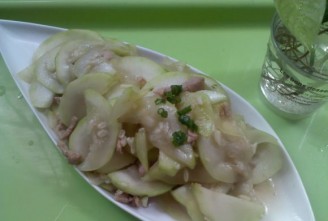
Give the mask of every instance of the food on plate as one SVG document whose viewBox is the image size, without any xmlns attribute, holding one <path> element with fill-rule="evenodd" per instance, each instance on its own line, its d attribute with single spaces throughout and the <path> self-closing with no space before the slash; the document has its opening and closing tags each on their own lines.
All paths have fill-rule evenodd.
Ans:
<svg viewBox="0 0 328 221">
<path fill-rule="evenodd" d="M 18 75 L 29 85 L 29 97 L 32 105 L 46 114 L 50 125 L 58 136 L 58 146 L 71 164 L 84 173 L 96 184 L 111 192 L 117 201 L 138 207 L 146 207 L 155 199 L 160 201 L 162 197 L 180 205 L 185 209 L 178 211 L 188 216 L 190 220 L 216 220 L 233 221 L 246 220 L 253 221 L 260 220 L 265 214 L 265 206 L 256 196 L 254 187 L 266 181 L 276 174 L 282 166 L 282 155 L 280 147 L 276 139 L 270 135 L 251 126 L 240 116 L 234 114 L 227 94 L 221 85 L 210 77 L 193 71 L 188 66 L 169 58 L 160 60 L 156 60 L 139 53 L 138 47 L 118 40 L 104 38 L 95 32 L 84 30 L 67 30 L 56 34 L 44 41 L 35 52 L 32 63 Z"/>
</svg>

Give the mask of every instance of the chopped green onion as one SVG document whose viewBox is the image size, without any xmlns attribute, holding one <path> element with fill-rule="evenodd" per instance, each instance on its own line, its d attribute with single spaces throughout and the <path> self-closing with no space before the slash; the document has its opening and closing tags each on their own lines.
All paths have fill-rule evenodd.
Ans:
<svg viewBox="0 0 328 221">
<path fill-rule="evenodd" d="M 187 140 L 187 136 L 184 132 L 180 131 L 175 131 L 172 135 L 172 143 L 176 146 L 180 146 L 184 144 Z"/>
<path fill-rule="evenodd" d="M 168 112 L 163 108 L 159 108 L 157 111 L 157 112 L 161 117 L 166 118 L 167 118 L 168 114 Z"/>
<path fill-rule="evenodd" d="M 192 110 L 191 105 L 190 105 L 186 107 L 178 111 L 177 110 L 178 115 L 184 115 L 188 113 Z"/>
<path fill-rule="evenodd" d="M 179 118 L 178 117 L 180 123 L 188 127 L 188 130 L 189 128 L 192 132 L 196 132 L 198 129 L 198 127 L 190 117 L 191 116 L 185 115 L 180 115 Z"/>
<path fill-rule="evenodd" d="M 163 104 L 166 102 L 165 99 L 161 98 L 157 98 L 155 101 L 155 103 L 156 105 Z"/>
<path fill-rule="evenodd" d="M 182 91 L 183 90 L 182 85 L 172 85 L 170 86 L 172 94 L 176 96 L 178 96 Z"/>
<path fill-rule="evenodd" d="M 169 92 L 165 92 L 164 95 L 165 96 L 167 101 L 173 104 L 176 104 L 181 102 L 181 98 L 172 93 L 172 91 L 167 91 Z"/>
</svg>

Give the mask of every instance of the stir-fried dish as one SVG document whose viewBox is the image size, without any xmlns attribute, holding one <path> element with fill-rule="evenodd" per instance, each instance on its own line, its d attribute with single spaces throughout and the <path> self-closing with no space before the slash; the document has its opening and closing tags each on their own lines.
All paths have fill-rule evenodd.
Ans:
<svg viewBox="0 0 328 221">
<path fill-rule="evenodd" d="M 98 185 L 111 192 L 117 201 L 137 207 L 147 207 L 153 198 L 169 197 L 172 202 L 182 205 L 190 220 L 254 221 L 259 220 L 265 215 L 265 207 L 254 192 L 254 186 L 266 181 L 279 171 L 282 165 L 282 155 L 279 145 L 274 137 L 247 124 L 242 117 L 234 114 L 231 107 L 228 95 L 218 82 L 205 75 L 195 73 L 186 65 L 171 59 L 153 60 L 140 54 L 136 46 L 118 40 L 106 39 L 94 32 L 86 30 L 68 30 L 54 35 L 43 42 L 35 52 L 31 65 L 18 74 L 29 86 L 29 97 L 32 104 L 48 116 L 49 124 L 58 136 L 58 146 L 69 162 L 74 165 Z"/>
</svg>

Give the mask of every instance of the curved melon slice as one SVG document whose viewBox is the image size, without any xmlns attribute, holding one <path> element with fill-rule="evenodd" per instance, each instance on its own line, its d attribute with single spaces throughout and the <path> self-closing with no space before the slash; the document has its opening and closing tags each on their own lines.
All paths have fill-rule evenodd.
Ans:
<svg viewBox="0 0 328 221">
<path fill-rule="evenodd" d="M 56 75 L 59 81 L 64 85 L 68 84 L 71 80 L 72 81 L 75 77 L 72 72 L 71 69 L 74 63 L 84 54 L 93 47 L 97 45 L 104 44 L 104 41 L 99 41 L 101 40 L 96 41 L 84 40 L 78 40 L 74 41 L 70 41 L 62 45 L 60 50 L 56 58 Z"/>
<path fill-rule="evenodd" d="M 192 75 L 188 73 L 178 72 L 167 72 L 163 74 L 155 77 L 148 82 L 147 83 L 143 88 L 142 90 L 144 93 L 148 93 L 150 91 L 155 91 L 162 88 L 166 88 L 171 86 L 172 85 L 181 85 L 185 82 L 192 77 Z"/>
<path fill-rule="evenodd" d="M 56 47 L 67 41 L 80 39 L 91 40 L 100 40 L 104 39 L 97 33 L 89 30 L 71 29 L 73 30 L 62 31 L 64 32 L 59 32 L 46 39 L 38 48 L 35 53 L 33 57 L 34 62 L 35 61 L 47 52 Z"/>
<path fill-rule="evenodd" d="M 262 143 L 258 145 L 256 152 L 253 158 L 252 162 L 255 166 L 252 172 L 250 179 L 253 184 L 258 184 L 268 179 L 278 172 L 282 167 L 283 163 L 283 160 L 282 153 L 278 144 L 276 143 Z"/>
<path fill-rule="evenodd" d="M 132 155 L 128 153 L 120 153 L 116 151 L 113 155 L 110 161 L 109 161 L 102 167 L 96 170 L 97 172 L 106 174 L 115 171 L 122 169 L 132 164 L 136 161 L 136 158 Z"/>
<path fill-rule="evenodd" d="M 105 72 L 110 74 L 114 74 L 116 72 L 114 68 L 112 67 L 111 60 L 116 56 L 111 50 L 109 46 L 105 44 L 100 44 L 102 45 L 97 45 L 93 47 L 84 54 L 78 59 L 76 61 L 72 66 L 71 70 L 73 75 L 78 78 L 79 78 L 84 75 L 93 72 Z"/>
<path fill-rule="evenodd" d="M 213 136 L 208 137 L 200 136 L 197 143 L 198 148 L 199 156 L 207 172 L 216 180 L 228 183 L 233 183 L 237 180 L 237 175 L 232 166 L 225 161 L 225 152 L 223 148 L 218 146 L 215 142 L 213 138 Z"/>
<path fill-rule="evenodd" d="M 190 185 L 184 185 L 170 192 L 176 201 L 183 205 L 186 209 L 192 221 L 200 221 L 205 220 L 203 215 L 200 210 L 196 200 L 193 194 L 192 194 Z"/>
<path fill-rule="evenodd" d="M 137 132 L 135 136 L 135 143 L 136 155 L 139 161 L 145 170 L 147 172 L 149 168 L 148 154 L 148 150 L 151 148 L 148 142 L 144 128 L 140 128 Z"/>
<path fill-rule="evenodd" d="M 119 80 L 116 75 L 110 75 L 102 73 L 91 73 L 75 80 L 68 84 L 62 97 L 59 106 L 58 111 L 60 120 L 66 125 L 69 125 L 70 121 L 71 121 L 72 117 L 76 117 L 80 119 L 85 116 L 86 112 L 84 97 L 84 91 L 87 89 L 93 89 L 101 94 L 105 94 L 111 87 L 118 83 Z"/>
<path fill-rule="evenodd" d="M 36 81 L 35 82 L 31 82 L 29 89 L 29 94 L 31 102 L 34 107 L 41 108 L 46 108 L 50 107 L 53 101 L 54 95 L 54 93 L 45 87 L 40 83 Z"/>
<path fill-rule="evenodd" d="M 146 82 L 155 77 L 165 72 L 165 71 L 160 65 L 153 61 L 145 57 L 137 56 L 127 56 L 120 59 L 115 62 L 114 67 L 123 75 L 123 79 L 126 83 L 139 84 L 140 84 L 145 80 Z"/>
<path fill-rule="evenodd" d="M 35 66 L 34 73 L 37 80 L 38 81 L 50 90 L 57 94 L 62 94 L 64 91 L 64 87 L 58 80 L 56 75 L 56 71 L 55 58 L 60 48 L 58 47 L 57 47 L 47 52 L 41 57 L 36 61 Z"/>
<path fill-rule="evenodd" d="M 220 84 L 215 80 L 205 75 L 181 72 L 167 72 L 163 74 L 155 77 L 148 82 L 143 88 L 143 92 L 146 93 L 153 90 L 153 91 L 157 91 L 161 89 L 162 88 L 167 88 L 171 86 L 172 85 L 182 85 L 188 80 L 195 76 L 204 78 L 205 83 L 205 87 L 204 90 L 202 90 L 204 94 L 208 95 L 211 101 L 212 104 L 217 103 L 228 100 L 228 98 L 227 94 Z"/>
<path fill-rule="evenodd" d="M 142 180 L 138 172 L 138 170 L 136 166 L 131 166 L 126 169 L 110 173 L 108 175 L 113 185 L 120 190 L 126 193 L 137 196 L 146 196 L 150 197 L 162 194 L 167 192 L 170 191 L 173 186 L 163 183 L 159 181 L 148 181 Z"/>
<path fill-rule="evenodd" d="M 116 147 L 117 139 L 120 128 L 120 125 L 117 120 L 111 117 L 110 105 L 106 99 L 102 95 L 95 91 L 90 89 L 85 91 L 85 96 L 87 111 L 87 116 L 81 120 L 71 135 L 69 142 L 69 147 L 72 151 L 81 155 L 83 159 L 82 163 L 77 166 L 82 171 L 91 171 L 96 170 L 104 166 L 112 157 Z"/>
<path fill-rule="evenodd" d="M 218 221 L 255 221 L 260 221 L 265 213 L 265 209 L 263 205 L 250 201 L 242 199 L 228 195 L 202 187 L 200 184 L 191 184 L 191 190 L 203 215 L 205 220 Z"/>
</svg>

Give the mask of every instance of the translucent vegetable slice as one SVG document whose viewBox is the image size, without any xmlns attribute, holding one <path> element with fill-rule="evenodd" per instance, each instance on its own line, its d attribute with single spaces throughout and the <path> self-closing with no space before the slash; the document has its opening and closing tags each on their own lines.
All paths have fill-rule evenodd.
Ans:
<svg viewBox="0 0 328 221">
<path fill-rule="evenodd" d="M 215 104 L 216 102 L 211 100 L 209 96 L 207 95 L 208 93 L 203 91 L 192 92 L 192 93 L 188 92 L 184 92 L 181 96 L 181 104 L 179 104 L 180 109 L 189 106 L 191 106 L 191 110 L 190 115 L 191 117 L 195 122 L 198 127 L 198 132 L 203 136 L 210 136 L 213 132 L 215 128 L 215 123 L 217 119 L 214 112 L 212 104 Z"/>
<path fill-rule="evenodd" d="M 60 48 L 58 47 L 57 47 L 52 50 L 48 52 L 47 52 L 36 61 L 35 64 L 34 74 L 36 79 L 42 84 L 50 90 L 57 94 L 62 94 L 64 90 L 64 86 L 59 82 L 56 75 L 56 71 L 55 58 L 57 55 Z"/>
<path fill-rule="evenodd" d="M 157 63 L 145 57 L 137 56 L 126 56 L 114 62 L 114 67 L 123 75 L 123 79 L 125 83 L 130 83 L 139 85 L 143 86 L 143 81 L 148 81 L 153 78 L 165 72 L 165 70 Z"/>
<path fill-rule="evenodd" d="M 173 176 L 177 174 L 177 173 L 182 167 L 182 165 L 176 161 L 172 159 L 164 153 L 161 150 L 159 153 L 158 165 L 161 170 L 163 174 L 165 174 L 169 176 Z"/>
<path fill-rule="evenodd" d="M 112 157 L 116 147 L 117 139 L 120 128 L 120 125 L 116 119 L 111 118 L 110 105 L 106 99 L 99 93 L 93 90 L 89 89 L 84 92 L 85 96 L 87 111 L 87 115 L 84 120 L 80 121 L 70 138 L 69 143 L 69 147 L 72 151 L 81 155 L 83 159 L 82 163 L 77 166 L 82 171 L 91 171 L 96 170 L 104 166 Z"/>
<path fill-rule="evenodd" d="M 78 59 L 76 61 L 72 67 L 71 70 L 75 77 L 79 78 L 84 75 L 93 72 L 100 72 L 113 74 L 117 71 L 113 68 L 111 61 L 114 57 L 116 57 L 115 53 L 112 51 L 108 45 L 104 44 L 105 45 L 97 45 L 93 47 L 84 54 Z"/>
<path fill-rule="evenodd" d="M 251 175 L 250 179 L 253 184 L 258 184 L 268 179 L 278 172 L 282 167 L 283 161 L 282 154 L 277 143 L 262 143 L 257 146 L 257 148 L 256 153 L 252 161 L 254 168 Z"/>
<path fill-rule="evenodd" d="M 60 120 L 66 125 L 69 125 L 70 121 L 71 121 L 72 117 L 76 117 L 80 119 L 85 116 L 86 111 L 84 97 L 84 91 L 87 89 L 93 89 L 101 94 L 105 94 L 111 87 L 118 83 L 118 78 L 114 75 L 110 75 L 102 73 L 92 73 L 75 80 L 68 84 L 62 97 L 60 102 L 58 111 Z"/>
<path fill-rule="evenodd" d="M 191 191 L 191 189 L 190 185 L 185 185 L 180 187 L 179 187 L 171 192 L 172 195 L 176 201 L 177 201 L 185 207 L 192 221 L 200 221 L 204 220 L 204 216 L 201 212 L 197 203 L 196 199 Z"/>
<path fill-rule="evenodd" d="M 164 183 L 159 181 L 148 181 L 142 180 L 136 166 L 131 166 L 126 169 L 110 173 L 108 175 L 113 185 L 120 190 L 126 193 L 128 193 L 137 196 L 150 196 L 148 197 L 159 195 L 167 192 L 171 190 L 173 186 Z"/>
<path fill-rule="evenodd" d="M 57 56 L 56 57 L 56 75 L 59 81 L 64 85 L 68 84 L 71 81 L 76 78 L 73 74 L 71 69 L 76 61 L 84 54 L 93 47 L 97 45 L 104 44 L 103 40 L 94 41 L 86 40 L 75 40 L 73 41 L 69 41 L 65 43 L 62 44 Z"/>
<path fill-rule="evenodd" d="M 192 184 L 192 193 L 195 198 L 200 209 L 206 220 L 217 221 L 242 221 L 260 221 L 265 213 L 264 207 L 260 204 L 228 195 L 219 192 L 213 191 L 203 187 L 199 184 Z"/>
<path fill-rule="evenodd" d="M 189 79 L 190 79 L 192 75 L 187 73 L 179 72 L 167 72 L 163 74 L 152 78 L 143 88 L 142 90 L 145 94 L 146 93 L 150 91 L 157 91 L 163 88 L 168 88 L 172 85 L 181 85 Z"/>
<path fill-rule="evenodd" d="M 218 182 L 219 181 L 211 177 L 200 162 L 197 163 L 194 169 L 189 169 L 185 167 L 181 168 L 174 176 L 167 175 L 165 170 L 159 166 L 159 162 L 157 160 L 157 162 L 153 164 L 150 168 L 148 172 L 143 178 L 143 179 L 148 180 L 159 180 L 165 183 L 167 183 L 173 185 L 183 185 L 187 183 L 193 182 L 205 184 L 217 184 Z"/>
<path fill-rule="evenodd" d="M 254 166 L 251 173 L 250 179 L 253 184 L 257 184 L 262 182 L 268 179 L 278 172 L 282 167 L 283 162 L 281 149 L 276 139 L 271 135 L 263 131 L 257 129 L 249 125 L 244 125 L 243 129 L 251 146 L 253 150 L 254 154 L 251 161 Z"/>
<path fill-rule="evenodd" d="M 109 173 L 122 169 L 134 163 L 135 163 L 136 159 L 135 156 L 125 152 L 121 153 L 115 151 L 110 161 L 109 161 L 102 167 L 96 170 L 97 172 L 106 174 Z"/>
<path fill-rule="evenodd" d="M 41 108 L 46 108 L 50 107 L 53 101 L 54 95 L 54 93 L 45 87 L 40 83 L 36 81 L 32 82 L 31 83 L 29 89 L 29 94 L 31 102 L 34 107 Z"/>
<path fill-rule="evenodd" d="M 47 52 L 51 51 L 54 48 L 60 45 L 65 42 L 72 40 L 82 39 L 89 40 L 101 40 L 103 39 L 98 33 L 88 30 L 72 29 L 67 31 L 59 32 L 57 33 L 48 38 L 40 45 L 36 51 L 33 56 L 33 60 L 35 61 L 38 59 Z"/>
<path fill-rule="evenodd" d="M 136 134 L 135 137 L 135 143 L 136 155 L 144 169 L 146 170 L 144 171 L 148 171 L 149 167 L 148 156 L 148 150 L 150 149 L 150 145 L 148 143 L 146 135 L 145 130 L 144 128 L 140 128 Z"/>
<path fill-rule="evenodd" d="M 230 163 L 226 162 L 226 154 L 223 148 L 217 145 L 215 141 L 213 136 L 206 137 L 202 136 L 200 136 L 197 143 L 198 147 L 198 151 L 200 159 L 207 171 L 211 176 L 219 181 L 230 183 L 234 183 L 237 179 L 237 175 Z"/>
</svg>

